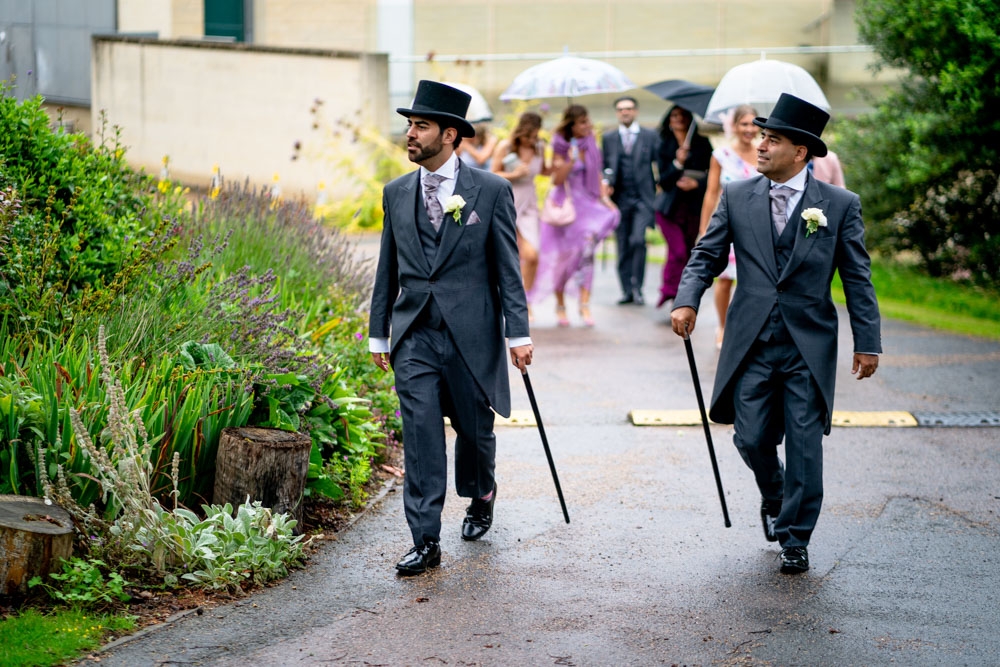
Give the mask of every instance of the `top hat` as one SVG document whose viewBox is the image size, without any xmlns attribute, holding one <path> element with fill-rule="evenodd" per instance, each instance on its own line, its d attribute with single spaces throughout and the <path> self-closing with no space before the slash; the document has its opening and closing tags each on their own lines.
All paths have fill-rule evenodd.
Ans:
<svg viewBox="0 0 1000 667">
<path fill-rule="evenodd" d="M 456 128 L 461 137 L 475 137 L 475 129 L 465 118 L 471 99 L 469 94 L 456 88 L 437 82 L 422 79 L 418 84 L 416 93 L 410 108 L 397 108 L 397 112 L 405 117 L 416 116 L 424 117 L 438 121 L 444 121 L 447 126 Z"/>
<path fill-rule="evenodd" d="M 830 116 L 826 111 L 806 101 L 787 93 L 782 93 L 768 118 L 758 117 L 754 120 L 754 124 L 765 129 L 771 129 L 787 136 L 797 142 L 808 146 L 811 154 L 816 157 L 824 157 L 828 151 L 820 136 Z"/>
</svg>

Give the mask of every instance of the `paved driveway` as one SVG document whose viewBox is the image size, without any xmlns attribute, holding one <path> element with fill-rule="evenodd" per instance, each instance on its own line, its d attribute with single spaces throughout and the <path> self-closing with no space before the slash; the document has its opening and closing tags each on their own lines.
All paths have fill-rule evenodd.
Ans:
<svg viewBox="0 0 1000 667">
<path fill-rule="evenodd" d="M 631 409 L 697 408 L 682 342 L 662 323 L 668 315 L 652 307 L 619 307 L 611 263 L 597 274 L 593 329 L 556 329 L 551 304 L 541 304 L 533 335 L 537 349 L 531 375 L 573 522 L 564 524 L 536 430 L 510 427 L 498 432 L 498 496 L 495 526 L 482 542 L 464 543 L 458 538 L 464 503 L 452 493 L 445 507 L 442 567 L 426 576 L 398 579 L 392 566 L 409 546 L 400 493 L 394 491 L 288 580 L 236 604 L 188 617 L 102 654 L 103 665 L 631 665 L 670 664 L 879 665 L 997 665 L 1000 567 L 1000 447 L 996 428 L 837 428 L 825 442 L 826 501 L 810 550 L 812 570 L 796 578 L 778 574 L 777 548 L 760 535 L 757 492 L 723 425 L 712 430 L 733 527 L 725 529 L 701 427 L 635 427 L 627 418 Z M 850 376 L 850 331 L 842 320 L 841 374 L 837 389 L 838 410 L 993 411 L 1000 409 L 1000 345 L 889 322 L 884 325 L 885 354 L 876 377 L 859 383 Z M 715 366 L 714 317 L 709 294 L 693 341 L 705 390 L 709 392 Z M 530 409 L 515 371 L 515 409 Z M 652 297 L 659 278 L 652 266 L 646 296 Z"/>
</svg>

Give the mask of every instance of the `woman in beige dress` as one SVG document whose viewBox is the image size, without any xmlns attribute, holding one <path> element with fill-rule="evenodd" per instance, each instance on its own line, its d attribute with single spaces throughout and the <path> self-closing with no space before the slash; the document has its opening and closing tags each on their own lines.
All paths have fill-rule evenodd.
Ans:
<svg viewBox="0 0 1000 667">
<path fill-rule="evenodd" d="M 698 238 L 704 235 L 721 196 L 722 185 L 731 181 L 745 179 L 757 175 L 756 165 L 757 161 L 756 140 L 761 131 L 753 122 L 757 115 L 756 109 L 748 105 L 740 105 L 733 112 L 733 135 L 730 145 L 714 149 L 710 162 L 707 185 L 701 212 L 701 220 Z M 727 312 L 733 284 L 736 279 L 736 260 L 731 247 L 728 267 L 716 279 L 713 289 L 719 324 L 716 334 L 716 348 L 721 349 Z"/>
<path fill-rule="evenodd" d="M 517 241 L 520 257 L 522 276 L 526 293 L 532 289 L 538 265 L 539 231 L 539 217 L 538 198 L 535 182 L 536 175 L 550 175 L 552 167 L 544 161 L 545 142 L 538 138 L 542 125 L 542 117 L 536 113 L 526 111 L 520 117 L 517 125 L 510 137 L 501 141 L 494 152 L 491 167 L 492 171 L 511 181 L 516 210 Z M 529 320 L 532 318 L 529 303 Z"/>
</svg>

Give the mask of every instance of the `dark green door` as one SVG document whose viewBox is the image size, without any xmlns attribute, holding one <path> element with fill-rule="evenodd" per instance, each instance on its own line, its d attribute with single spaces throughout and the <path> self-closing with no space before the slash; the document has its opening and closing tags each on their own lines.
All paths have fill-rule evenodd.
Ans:
<svg viewBox="0 0 1000 667">
<path fill-rule="evenodd" d="M 245 42 L 245 25 L 244 0 L 205 0 L 204 4 L 205 24 L 205 36 L 233 37 L 237 42 Z"/>
</svg>

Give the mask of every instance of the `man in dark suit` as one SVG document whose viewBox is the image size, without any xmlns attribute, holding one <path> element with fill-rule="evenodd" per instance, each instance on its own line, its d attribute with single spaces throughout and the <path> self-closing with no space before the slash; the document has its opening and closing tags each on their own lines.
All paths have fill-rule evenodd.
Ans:
<svg viewBox="0 0 1000 667">
<path fill-rule="evenodd" d="M 421 168 L 386 184 L 383 195 L 384 225 L 370 313 L 369 343 L 374 362 L 385 371 L 392 365 L 402 418 L 405 468 L 404 507 L 414 546 L 395 567 L 401 575 L 417 574 L 440 564 L 441 515 L 447 488 L 447 458 L 443 417 L 448 416 L 457 434 L 455 449 L 455 484 L 459 496 L 471 498 L 462 527 L 462 539 L 477 540 L 490 529 L 496 496 L 494 414 L 510 415 L 510 395 L 503 340 L 509 337 L 510 359 L 519 369 L 531 363 L 532 351 L 516 241 L 514 201 L 509 182 L 489 172 L 463 167 L 454 152 L 463 137 L 473 137 L 474 129 L 464 118 L 471 96 L 438 82 L 420 81 L 411 109 L 396 109 L 408 119 L 407 146 L 409 159 Z"/>
<path fill-rule="evenodd" d="M 658 159 L 660 139 L 657 133 L 647 128 L 641 128 L 636 120 L 639 105 L 633 97 L 624 96 L 615 101 L 615 109 L 619 124 L 616 129 L 605 132 L 602 141 L 605 182 L 612 188 L 612 199 L 620 210 L 621 218 L 616 233 L 619 279 L 623 295 L 618 304 L 645 304 L 642 292 L 646 262 L 646 229 L 654 225 L 654 203 L 656 192 L 656 182 L 652 166 Z"/>
<path fill-rule="evenodd" d="M 811 157 L 828 153 L 820 136 L 830 115 L 793 95 L 782 94 L 770 116 L 753 121 L 763 129 L 758 154 L 758 177 L 727 183 L 707 232 L 695 248 L 683 274 L 671 318 L 674 332 L 681 336 L 693 330 L 702 293 L 726 266 L 730 243 L 734 246 L 740 281 L 728 313 L 726 332 L 717 369 L 710 415 L 715 422 L 734 424 L 734 444 L 753 473 L 762 496 L 761 515 L 766 540 L 781 543 L 781 572 L 798 573 L 809 569 L 807 548 L 822 502 L 822 436 L 830 433 L 836 373 L 838 318 L 829 290 L 835 271 L 841 276 L 854 340 L 853 372 L 859 380 L 874 374 L 881 351 L 880 317 L 864 242 L 864 227 L 858 195 L 816 180 L 806 168 Z M 776 454 L 784 437 L 785 463 Z"/>
</svg>

